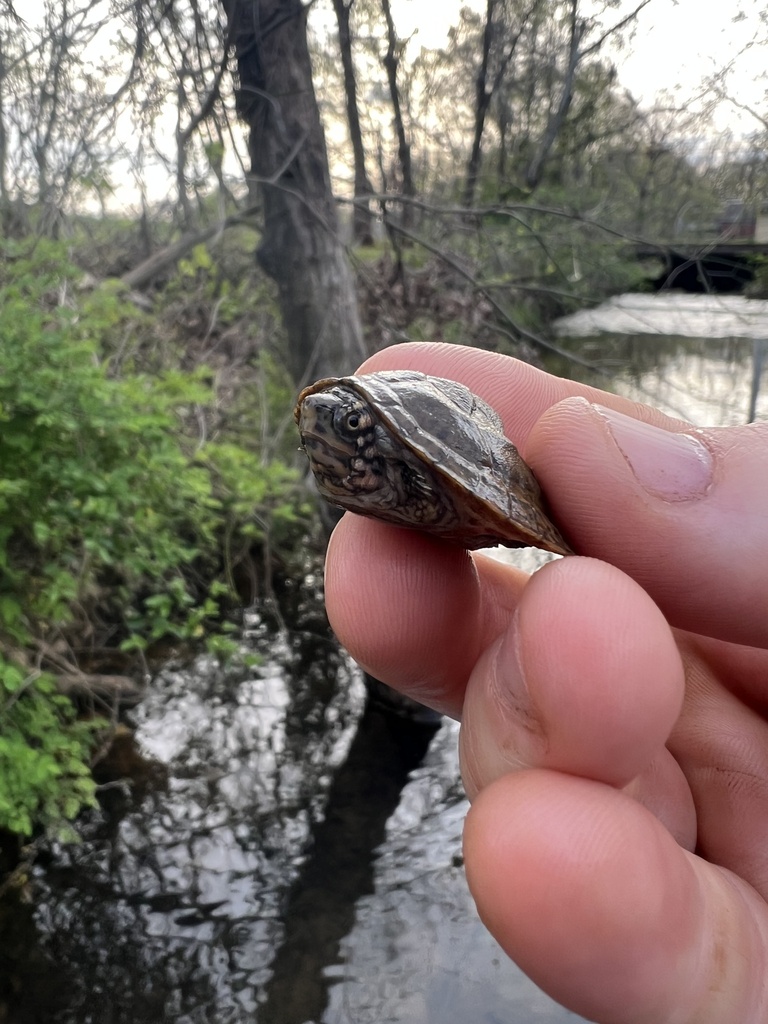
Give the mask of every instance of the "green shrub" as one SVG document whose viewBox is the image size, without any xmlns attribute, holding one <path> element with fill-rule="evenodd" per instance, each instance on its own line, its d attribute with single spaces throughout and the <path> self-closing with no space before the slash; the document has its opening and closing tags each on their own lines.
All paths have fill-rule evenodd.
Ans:
<svg viewBox="0 0 768 1024">
<path fill-rule="evenodd" d="M 25 672 L 0 655 L 0 828 L 26 837 L 38 828 L 45 828 L 60 836 L 67 834 L 65 822 L 75 817 L 82 808 L 95 804 L 95 785 L 88 764 L 93 736 L 98 723 L 76 720 L 71 701 L 55 693 L 51 677 Z"/>
<path fill-rule="evenodd" d="M 194 427 L 216 402 L 208 371 L 167 370 L 159 377 L 135 370 L 115 378 L 103 353 L 114 334 L 139 329 L 141 316 L 114 286 L 81 297 L 73 290 L 78 274 L 54 245 L 39 242 L 33 250 L 4 244 L 0 250 L 0 650 L 44 651 L 57 641 L 107 636 L 130 649 L 164 636 L 210 641 L 220 651 L 222 605 L 229 597 L 226 553 L 245 547 L 271 530 L 299 523 L 295 469 L 225 436 L 203 441 Z M 50 679 L 27 672 L 19 656 L 0 659 L 0 827 L 20 834 L 70 818 L 94 797 L 87 763 L 92 729 L 75 720 L 68 701 L 55 695 Z"/>
</svg>

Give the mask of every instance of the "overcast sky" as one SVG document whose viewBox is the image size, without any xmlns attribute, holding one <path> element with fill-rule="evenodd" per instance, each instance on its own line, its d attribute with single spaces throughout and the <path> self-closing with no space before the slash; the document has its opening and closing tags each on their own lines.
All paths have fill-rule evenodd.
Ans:
<svg viewBox="0 0 768 1024">
<path fill-rule="evenodd" d="M 735 61 L 734 94 L 739 101 L 757 107 L 763 115 L 767 113 L 765 72 L 768 67 L 768 46 L 754 45 L 756 40 L 768 40 L 768 25 L 760 19 L 761 3 L 748 0 L 720 4 L 713 0 L 652 0 L 638 15 L 636 32 L 624 49 L 610 53 L 619 70 L 620 83 L 645 105 L 650 105 L 663 91 L 676 92 L 684 101 L 695 95 L 703 78 Z M 431 47 L 444 45 L 449 25 L 455 22 L 462 0 L 442 0 L 439 4 L 421 0 L 393 0 L 392 6 L 398 33 L 404 38 L 417 29 L 416 44 Z M 755 122 L 738 114 L 733 106 L 723 105 L 718 118 L 718 127 L 731 129 L 735 133 L 755 130 Z M 637 6 L 639 0 L 622 0 L 622 4 L 606 24 L 618 21 Z M 463 0 L 464 5 L 485 10 L 485 0 Z"/>
</svg>

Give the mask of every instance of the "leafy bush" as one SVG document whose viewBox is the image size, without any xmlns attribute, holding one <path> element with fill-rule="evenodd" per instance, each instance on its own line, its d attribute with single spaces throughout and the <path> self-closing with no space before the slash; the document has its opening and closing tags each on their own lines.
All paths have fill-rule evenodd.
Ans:
<svg viewBox="0 0 768 1024">
<path fill-rule="evenodd" d="M 59 835 L 66 834 L 65 820 L 74 818 L 81 808 L 95 804 L 95 786 L 87 763 L 97 723 L 76 721 L 71 701 L 55 693 L 53 682 L 49 676 L 24 673 L 20 668 L 0 655 L 0 698 L 3 702 L 0 717 L 0 828 L 22 836 L 30 835 L 35 828 L 44 827 Z"/>
<path fill-rule="evenodd" d="M 207 442 L 190 429 L 216 403 L 208 372 L 169 370 L 157 377 L 135 370 L 116 379 L 104 354 L 107 338 L 139 328 L 141 316 L 115 287 L 81 297 L 73 290 L 78 274 L 51 243 L 38 243 L 32 250 L 6 244 L 0 250 L 0 643 L 8 655 L 0 658 L 0 827 L 21 834 L 72 816 L 94 797 L 87 761 L 92 729 L 75 720 L 68 701 L 55 695 L 50 678 L 29 672 L 23 651 L 44 652 L 63 638 L 101 642 L 108 633 L 127 647 L 141 647 L 163 635 L 199 639 L 214 634 L 227 596 L 225 553 L 261 537 L 274 523 L 291 526 L 298 523 L 295 470 L 223 436 Z"/>
</svg>

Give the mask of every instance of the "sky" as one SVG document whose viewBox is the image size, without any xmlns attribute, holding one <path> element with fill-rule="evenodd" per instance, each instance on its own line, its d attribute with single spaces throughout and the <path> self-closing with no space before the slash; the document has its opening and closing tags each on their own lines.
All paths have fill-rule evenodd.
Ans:
<svg viewBox="0 0 768 1024">
<path fill-rule="evenodd" d="M 760 10 L 763 5 L 752 0 L 739 0 L 735 3 L 719 3 L 715 0 L 652 0 L 639 14 L 633 37 L 622 50 L 612 50 L 611 57 L 619 70 L 619 81 L 645 106 L 649 106 L 666 91 L 686 100 L 695 95 L 701 80 L 734 61 L 733 90 L 738 101 L 764 109 L 768 81 L 763 77 L 768 66 L 768 47 L 753 46 L 755 38 L 768 39 L 768 24 L 760 23 Z M 432 47 L 444 45 L 450 24 L 455 21 L 462 0 L 441 0 L 440 4 L 422 0 L 392 0 L 393 14 L 399 35 L 404 39 L 415 31 L 414 44 Z M 754 120 L 739 113 L 732 104 L 723 104 L 715 120 L 720 130 L 731 129 L 735 134 L 752 131 L 756 126 Z M 637 6 L 638 0 L 623 0 L 608 24 L 614 24 Z M 484 11 L 485 0 L 463 0 L 464 4 Z"/>
</svg>

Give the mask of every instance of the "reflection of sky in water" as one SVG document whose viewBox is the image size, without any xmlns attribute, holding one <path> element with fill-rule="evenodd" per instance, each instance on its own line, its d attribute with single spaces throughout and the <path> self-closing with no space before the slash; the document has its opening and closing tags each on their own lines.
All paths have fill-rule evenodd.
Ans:
<svg viewBox="0 0 768 1024">
<path fill-rule="evenodd" d="M 768 338 L 768 300 L 746 299 L 740 296 L 696 295 L 676 293 L 638 294 L 629 293 L 612 298 L 594 309 L 583 310 L 560 319 L 556 325 L 559 334 L 582 337 L 600 333 L 623 334 L 643 334 L 705 338 Z"/>
<path fill-rule="evenodd" d="M 664 293 L 655 295 L 633 294 L 618 296 L 591 310 L 584 310 L 559 320 L 555 325 L 560 335 L 584 338 L 605 336 L 634 337 L 652 349 L 671 338 L 699 340 L 698 351 L 683 351 L 662 361 L 659 368 L 643 372 L 636 381 L 620 376 L 614 383 L 618 392 L 700 425 L 722 426 L 740 424 L 746 421 L 752 382 L 753 341 L 768 341 L 768 300 L 745 299 L 739 296 L 692 295 L 677 293 Z M 768 356 L 766 352 L 761 389 L 756 408 L 756 419 L 768 419 Z"/>
<path fill-rule="evenodd" d="M 389 824 L 387 839 L 378 851 L 376 892 L 358 901 L 354 927 L 342 945 L 343 967 L 327 969 L 326 976 L 333 982 L 328 1010 L 323 1019 L 330 1024 L 378 1024 L 384 1020 L 401 1024 L 533 1024 L 564 1024 L 582 1019 L 551 1003 L 505 956 L 478 920 L 460 859 L 463 822 L 468 807 L 458 783 L 457 723 L 445 723 L 434 739 L 422 766 L 413 772 Z"/>
<path fill-rule="evenodd" d="M 641 376 L 642 397 L 634 395 L 632 384 L 621 383 L 618 389 L 629 396 L 654 404 L 673 415 L 684 414 L 684 418 L 699 426 L 732 426 L 746 423 L 749 406 L 752 369 L 751 358 L 735 363 L 691 355 L 678 357 L 665 366 L 662 374 L 647 373 Z M 756 420 L 768 420 L 768 358 L 762 376 L 761 388 L 756 407 Z"/>
</svg>

